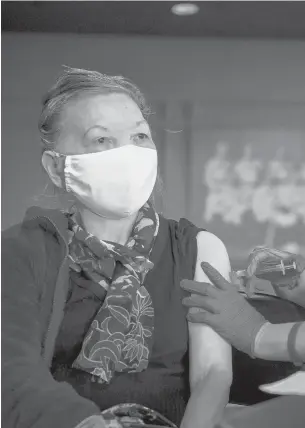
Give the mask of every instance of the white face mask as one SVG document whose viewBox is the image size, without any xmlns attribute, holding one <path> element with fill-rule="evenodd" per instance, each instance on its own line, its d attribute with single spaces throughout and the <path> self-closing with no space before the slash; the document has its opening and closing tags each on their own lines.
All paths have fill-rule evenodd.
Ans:
<svg viewBox="0 0 305 428">
<path fill-rule="evenodd" d="M 138 147 L 133 145 L 127 145 L 122 147 L 101 152 L 86 154 L 65 156 L 65 167 L 64 172 L 65 178 L 66 190 L 73 193 L 79 201 L 87 207 L 92 212 L 102 217 L 115 219 L 127 217 L 138 211 L 148 200 L 153 190 L 157 175 L 157 152 L 155 149 Z"/>
</svg>

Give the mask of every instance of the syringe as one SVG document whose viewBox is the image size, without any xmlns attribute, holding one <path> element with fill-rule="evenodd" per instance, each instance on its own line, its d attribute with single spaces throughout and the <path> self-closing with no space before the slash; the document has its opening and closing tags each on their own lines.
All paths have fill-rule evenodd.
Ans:
<svg viewBox="0 0 305 428">
<path fill-rule="evenodd" d="M 273 283 L 278 283 L 276 282 L 282 283 L 286 280 L 298 276 L 297 266 L 295 261 L 281 259 L 280 263 L 268 263 L 260 262 L 254 274 L 257 278 L 269 281 Z M 247 270 L 240 270 L 236 272 L 238 277 L 247 277 Z"/>
</svg>

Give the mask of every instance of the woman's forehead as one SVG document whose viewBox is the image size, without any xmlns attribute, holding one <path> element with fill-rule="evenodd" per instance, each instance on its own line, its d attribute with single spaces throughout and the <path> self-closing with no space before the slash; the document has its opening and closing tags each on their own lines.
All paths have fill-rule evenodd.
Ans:
<svg viewBox="0 0 305 428">
<path fill-rule="evenodd" d="M 96 125 L 100 125 L 108 128 L 115 127 L 131 126 L 144 119 L 141 111 L 135 102 L 131 98 L 124 94 L 89 94 L 91 95 L 81 96 L 70 101 L 64 109 L 62 117 L 64 125 L 68 126 L 77 123 L 78 126 L 84 128 Z"/>
</svg>

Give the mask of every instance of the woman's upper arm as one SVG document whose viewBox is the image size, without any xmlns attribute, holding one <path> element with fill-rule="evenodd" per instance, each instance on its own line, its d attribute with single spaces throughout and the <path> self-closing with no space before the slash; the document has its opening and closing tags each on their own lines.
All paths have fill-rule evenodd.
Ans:
<svg viewBox="0 0 305 428">
<path fill-rule="evenodd" d="M 227 379 L 231 382 L 232 374 L 232 361 L 231 346 L 223 339 L 209 326 L 202 324 L 195 324 L 189 323 L 190 347 L 190 381 L 191 385 L 201 378 L 211 369 L 222 372 Z M 196 267 L 194 280 L 200 282 L 210 282 L 200 266 L 202 261 L 208 262 L 214 267 L 227 279 L 229 279 L 231 270 L 230 263 L 227 251 L 222 241 L 213 234 L 208 232 L 199 232 L 197 236 L 197 244 L 198 250 Z"/>
<path fill-rule="evenodd" d="M 23 428 L 51 428 L 55 426 L 59 428 L 76 426 L 83 420 L 92 415 L 101 413 L 99 408 L 92 402 L 83 398 L 68 384 L 64 382 L 56 382 L 42 358 L 41 354 L 42 328 L 40 321 L 40 293 L 38 281 L 39 277 L 32 267 L 43 264 L 43 258 L 39 256 L 39 252 L 31 254 L 31 242 L 24 246 L 18 241 L 4 239 L 2 243 L 2 381 L 2 418 L 4 426 L 8 428 L 14 427 Z"/>
<path fill-rule="evenodd" d="M 32 272 L 30 257 L 28 247 L 24 246 L 13 240 L 8 239 L 2 241 L 2 278 L 3 324 L 4 356 L 8 356 L 8 364 L 15 360 L 13 359 L 28 354 L 31 358 L 33 363 L 40 358 L 41 348 L 41 328 L 39 322 L 39 295 Z"/>
</svg>

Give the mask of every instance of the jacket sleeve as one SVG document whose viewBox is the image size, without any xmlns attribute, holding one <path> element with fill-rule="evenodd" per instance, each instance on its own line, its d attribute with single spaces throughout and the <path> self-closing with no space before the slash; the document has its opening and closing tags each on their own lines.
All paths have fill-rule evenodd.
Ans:
<svg viewBox="0 0 305 428">
<path fill-rule="evenodd" d="M 32 245 L 17 239 L 2 239 L 2 423 L 5 428 L 73 428 L 90 416 L 100 414 L 99 408 L 92 402 L 79 396 L 69 384 L 55 381 L 41 355 L 43 334 L 39 318 L 40 304 L 40 293 L 34 273 L 33 264 L 44 262 L 38 252 L 33 259 Z"/>
</svg>

